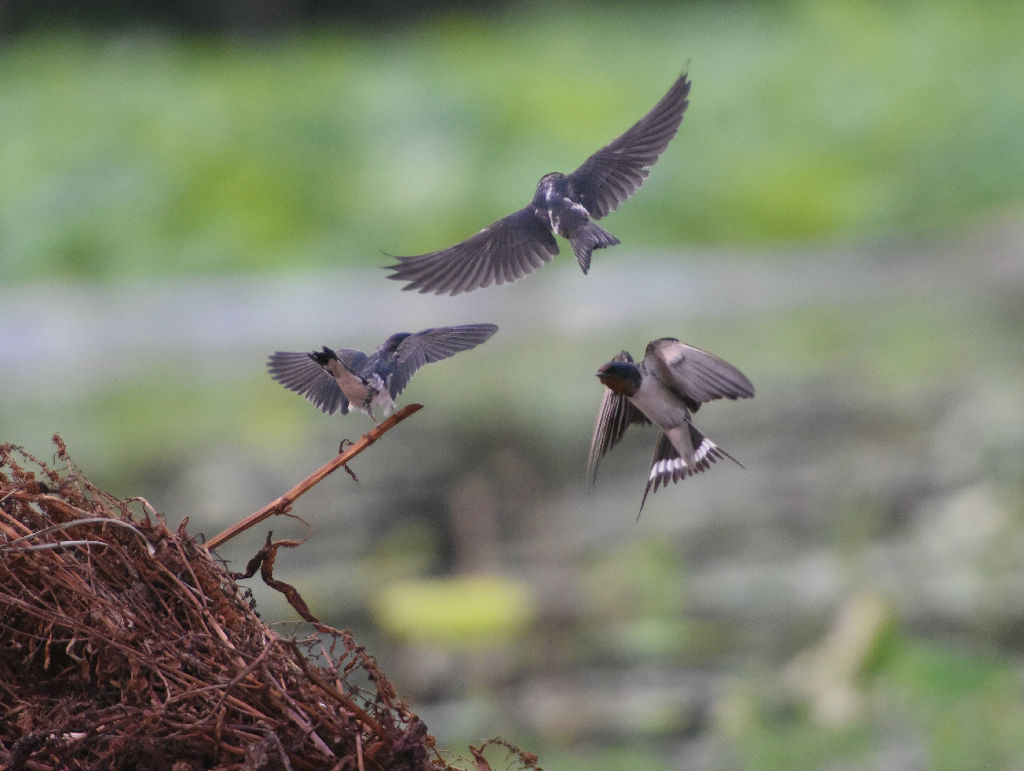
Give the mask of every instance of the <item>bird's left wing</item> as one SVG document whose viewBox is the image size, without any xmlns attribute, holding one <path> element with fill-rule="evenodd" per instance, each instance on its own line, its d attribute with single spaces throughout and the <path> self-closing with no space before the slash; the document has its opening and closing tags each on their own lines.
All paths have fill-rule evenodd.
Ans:
<svg viewBox="0 0 1024 771">
<path fill-rule="evenodd" d="M 701 403 L 721 398 L 735 399 L 754 397 L 754 387 L 746 376 L 735 367 L 717 356 L 690 345 L 685 344 L 674 338 L 661 338 L 648 344 L 645 354 L 644 364 L 664 383 L 678 392 L 691 410 L 696 411 Z"/>
<path fill-rule="evenodd" d="M 639 188 L 649 175 L 649 169 L 658 159 L 677 132 L 688 104 L 688 96 L 691 84 L 685 73 L 672 86 L 655 107 L 623 134 L 590 156 L 569 178 L 577 197 L 593 219 L 598 219 L 613 211 Z"/>
<path fill-rule="evenodd" d="M 389 391 L 393 400 L 403 391 L 414 373 L 425 364 L 436 362 L 472 348 L 488 340 L 498 329 L 497 325 L 486 323 L 473 324 L 426 329 L 416 333 L 402 336 L 394 335 L 382 346 L 382 350 L 390 349 L 394 351 L 394 369 L 389 381 Z"/>
<path fill-rule="evenodd" d="M 510 283 L 535 270 L 558 254 L 559 248 L 550 230 L 534 214 L 529 206 L 500 219 L 454 246 L 426 254 L 397 258 L 399 263 L 385 267 L 392 272 L 388 278 L 409 283 L 402 289 L 453 295 L 496 284 Z"/>
<path fill-rule="evenodd" d="M 606 388 L 605 390 L 596 420 L 588 457 L 587 472 L 588 481 L 592 486 L 596 478 L 597 467 L 601 457 L 620 441 L 628 427 L 633 424 L 649 424 L 650 420 L 625 396 Z M 632 357 L 624 351 L 614 357 L 612 361 L 632 361 Z"/>
</svg>

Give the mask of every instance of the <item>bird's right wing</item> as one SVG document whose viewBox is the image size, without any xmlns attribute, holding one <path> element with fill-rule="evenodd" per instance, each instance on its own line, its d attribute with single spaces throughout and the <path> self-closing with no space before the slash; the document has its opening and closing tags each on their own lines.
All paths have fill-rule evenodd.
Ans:
<svg viewBox="0 0 1024 771">
<path fill-rule="evenodd" d="M 439 361 L 452 356 L 459 352 L 468 350 L 486 341 L 499 330 L 497 325 L 488 323 L 471 324 L 427 329 L 408 335 L 394 335 L 379 349 L 382 353 L 393 349 L 395 357 L 394 371 L 389 380 L 389 389 L 392 399 L 396 398 L 404 389 L 415 372 L 425 364 Z"/>
<path fill-rule="evenodd" d="M 349 408 L 349 401 L 344 395 L 335 378 L 313 359 L 309 353 L 299 352 L 275 352 L 268 359 L 267 368 L 272 378 L 288 389 L 301 395 L 325 413 L 332 414 L 340 410 L 343 415 L 348 414 Z"/>
<path fill-rule="evenodd" d="M 588 457 L 587 471 L 588 481 L 592 486 L 596 478 L 597 468 L 600 458 L 620 441 L 628 427 L 633 424 L 649 424 L 650 420 L 625 396 L 606 388 L 605 390 L 596 420 Z M 632 361 L 632 357 L 627 352 L 623 352 L 612 359 L 620 361 Z"/>
<path fill-rule="evenodd" d="M 417 256 L 397 257 L 398 263 L 386 267 L 393 273 L 387 278 L 409 282 L 403 289 L 454 295 L 495 284 L 510 283 L 540 267 L 560 251 L 550 230 L 534 214 L 529 206 L 500 219 L 460 243 L 445 249 Z"/>
</svg>

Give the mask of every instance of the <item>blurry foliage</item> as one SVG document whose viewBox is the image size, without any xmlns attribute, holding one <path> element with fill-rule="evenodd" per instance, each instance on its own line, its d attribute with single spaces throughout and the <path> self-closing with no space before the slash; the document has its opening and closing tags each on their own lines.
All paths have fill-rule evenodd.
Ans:
<svg viewBox="0 0 1024 771">
<path fill-rule="evenodd" d="M 1019 668 L 1010 658 L 983 650 L 967 650 L 953 644 L 921 640 L 897 631 L 886 633 L 880 653 L 861 674 L 861 687 L 867 705 L 861 716 L 844 725 L 826 726 L 815 720 L 807 704 L 778 688 L 778 682 L 770 676 L 736 682 L 717 707 L 719 727 L 729 736 L 744 768 L 815 768 L 837 764 L 864 767 L 886 758 L 900 758 L 905 766 L 950 769 L 1016 767 L 1024 753 L 1024 707 L 1019 700 L 1022 684 Z"/>
<path fill-rule="evenodd" d="M 690 656 L 691 633 L 700 623 L 687 617 L 685 588 L 681 579 L 685 575 L 676 545 L 663 539 L 651 540 L 636 538 L 611 551 L 603 549 L 593 555 L 584 569 L 583 581 L 588 589 L 593 623 L 596 633 L 589 644 L 605 655 L 623 659 L 654 657 L 677 658 Z"/>
<path fill-rule="evenodd" d="M 370 602 L 376 621 L 387 634 L 406 642 L 427 642 L 447 646 L 489 647 L 506 643 L 529 628 L 535 613 L 529 589 L 521 580 L 496 575 L 472 575 L 440 578 L 393 581 L 382 587 Z"/>
<path fill-rule="evenodd" d="M 639 740 L 615 745 L 609 749 L 578 741 L 572 748 L 554 747 L 543 752 L 542 759 L 546 769 L 572 769 L 577 768 L 600 769 L 627 769 L 631 771 L 662 771 L 667 768 L 673 768 L 673 760 L 669 754 L 652 745 L 648 740 Z"/>
<path fill-rule="evenodd" d="M 340 265 L 381 265 L 386 255 L 431 250 L 463 237 L 527 201 L 541 173 L 572 168 L 649 108 L 688 61 L 695 88 L 683 127 L 637 201 L 627 203 L 608 225 L 631 249 L 672 259 L 697 245 L 856 239 L 877 233 L 946 234 L 989 212 L 1023 203 L 1024 6 L 1015 0 L 883 3 L 792 1 L 769 3 L 689 3 L 678 6 L 521 5 L 485 17 L 438 15 L 388 33 L 351 26 L 246 40 L 140 31 L 103 35 L 66 29 L 5 39 L 0 52 L 0 281 L 111 279 L 204 273 L 315 271 Z M 950 293 L 940 304 L 931 291 L 880 307 L 827 294 L 817 303 L 678 323 L 677 308 L 664 308 L 655 332 L 646 320 L 616 327 L 615 340 L 638 354 L 651 334 L 685 334 L 756 373 L 760 397 L 744 417 L 744 444 L 769 443 L 773 458 L 799 421 L 814 421 L 825 437 L 849 426 L 842 413 L 870 401 L 877 420 L 858 425 L 874 448 L 902 450 L 898 434 L 936 406 L 924 390 L 961 389 L 1000 361 L 1005 382 L 1019 381 L 1019 298 L 1007 297 L 1005 307 Z M 615 549 L 602 540 L 584 559 L 585 619 L 567 630 L 550 630 L 516 579 L 471 586 L 417 579 L 444 569 L 439 519 L 391 525 L 378 521 L 361 563 L 331 554 L 306 583 L 344 597 L 346 618 L 368 612 L 389 634 L 420 643 L 533 639 L 539 626 L 587 664 L 718 662 L 737 645 L 735 627 L 691 612 L 681 544 L 631 536 Z M 822 728 L 801 701 L 771 689 L 772 676 L 756 671 L 722 701 L 720 725 L 744 768 L 816 767 L 884 760 L 884 740 L 921 744 L 920 767 L 1016 766 L 1024 755 L 1019 675 L 1009 658 L 925 643 L 894 633 L 858 680 L 873 714 L 842 728 Z M 389 444 L 387 464 L 359 464 L 361 485 L 337 484 L 335 496 L 402 488 L 392 468 L 415 490 L 417 515 L 429 494 L 443 508 L 448 469 L 506 467 L 484 441 L 522 449 L 548 477 L 575 485 L 599 393 L 585 318 L 570 346 L 541 345 L 529 335 L 496 340 L 487 364 L 456 358 L 435 376 L 427 368 L 407 395 L 432 407 L 406 431 L 408 446 Z M 244 453 L 269 445 L 305 459 L 368 427 L 361 415 L 333 422 L 267 381 L 259 352 L 243 372 L 195 372 L 192 361 L 175 354 L 106 392 L 41 383 L 36 412 L 0 404 L 0 423 L 19 438 L 42 411 L 66 434 L 118 445 L 82 451 L 106 459 L 105 483 L 134 490 L 127 478 L 206 452 L 233 469 Z M 541 753 L 547 767 L 651 768 L 678 765 L 672 750 L 644 735 L 613 746 L 583 739 Z M 1020 490 L 1023 447 L 1011 419 L 991 446 L 970 412 L 951 434 L 983 446 L 987 472 Z M 887 525 L 887 497 L 837 491 L 843 525 L 830 533 L 851 552 Z M 631 474 L 649 458 L 651 436 L 637 431 L 605 465 L 601 495 L 613 496 L 616 467 L 639 504 L 640 479 Z M 860 263 L 832 247 L 815 256 L 838 265 L 830 281 L 856 283 Z M 780 461 L 797 468 L 820 456 L 822 445 L 791 443 Z M 842 405 L 817 395 L 816 383 L 841 377 Z M 1000 414 L 1012 416 L 1018 397 L 990 387 L 983 395 L 1008 401 Z M 513 479 L 497 492 L 553 490 Z M 453 382 L 459 382 L 458 409 L 445 407 Z M 367 575 L 386 575 L 391 584 L 363 586 Z M 345 539 L 371 538 L 344 522 Z M 521 507 L 548 516 L 544 501 Z M 824 529 L 834 514 L 813 511 Z M 843 447 L 866 439 L 843 434 Z M 1019 517 L 1019 496 L 1005 505 Z"/>
<path fill-rule="evenodd" d="M 462 238 L 528 200 L 537 179 L 550 169 L 570 170 L 647 110 L 688 61 L 694 84 L 691 107 L 678 137 L 653 174 L 644 206 L 626 206 L 612 229 L 625 241 L 652 247 L 708 242 L 758 242 L 881 231 L 949 228 L 987 210 L 1022 199 L 1024 94 L 1013 85 L 1024 79 L 1024 7 L 1015 2 L 818 3 L 796 0 L 769 4 L 691 4 L 648 8 L 554 4 L 521 6 L 490 17 L 439 15 L 389 33 L 353 27 L 290 33 L 254 40 L 127 31 L 105 36 L 66 30 L 26 34 L 6 40 L 0 58 L 0 247 L 6 280 L 58 276 L 101 278 L 173 273 L 281 270 L 349 263 L 381 264 L 387 253 L 423 252 Z M 643 55 L 597 57 L 592 41 L 605 39 L 614 29 L 617 49 Z"/>
<path fill-rule="evenodd" d="M 927 766 L 934 768 L 1008 768 L 1017 766 L 1024 755 L 1024 709 L 1020 697 L 1024 683 L 1017 663 L 992 651 L 967 649 L 905 638 L 890 651 L 890 658 L 879 673 L 882 688 L 894 707 L 912 716 L 917 728 L 927 736 Z"/>
</svg>

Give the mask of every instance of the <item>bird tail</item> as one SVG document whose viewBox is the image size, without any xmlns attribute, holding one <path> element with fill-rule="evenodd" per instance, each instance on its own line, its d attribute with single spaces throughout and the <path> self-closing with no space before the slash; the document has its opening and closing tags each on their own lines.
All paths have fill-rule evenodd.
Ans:
<svg viewBox="0 0 1024 771">
<path fill-rule="evenodd" d="M 688 423 L 682 430 L 687 432 L 687 439 L 691 451 L 686 453 L 687 457 L 681 457 L 673 442 L 665 432 L 661 432 L 657 440 L 645 491 L 641 504 L 641 511 L 649 493 L 657 491 L 660 486 L 666 486 L 671 482 L 677 482 L 706 470 L 719 459 L 728 458 L 742 467 L 741 463 L 711 440 L 692 424 Z"/>
<path fill-rule="evenodd" d="M 586 222 L 570 237 L 570 242 L 575 255 L 584 274 L 588 273 L 591 261 L 591 254 L 593 250 L 619 244 L 620 240 L 594 222 Z"/>
</svg>

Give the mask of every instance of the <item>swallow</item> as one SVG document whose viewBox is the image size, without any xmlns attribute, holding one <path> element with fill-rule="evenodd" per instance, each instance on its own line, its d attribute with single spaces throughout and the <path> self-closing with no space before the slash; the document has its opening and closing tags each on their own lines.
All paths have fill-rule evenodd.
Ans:
<svg viewBox="0 0 1024 771">
<path fill-rule="evenodd" d="M 395 410 L 395 400 L 407 385 L 413 374 L 426 364 L 440 361 L 485 342 L 499 329 L 496 325 L 483 323 L 425 329 L 413 334 L 404 332 L 393 334 L 368 357 L 362 350 L 323 347 L 321 351 L 305 352 L 276 352 L 269 356 L 267 366 L 271 377 L 285 387 L 301 395 L 325 413 L 347 415 L 351 406 L 365 412 L 377 423 L 376 410 L 386 416 Z"/>
<path fill-rule="evenodd" d="M 593 250 L 619 244 L 620 240 L 594 222 L 613 211 L 642 185 L 654 164 L 676 134 L 687 108 L 691 83 L 684 72 L 652 110 L 620 136 L 593 154 L 571 174 L 552 172 L 541 177 L 530 205 L 498 220 L 462 242 L 445 249 L 417 256 L 397 257 L 399 263 L 387 266 L 391 279 L 409 282 L 403 289 L 454 295 L 495 284 L 510 283 L 542 266 L 560 252 L 554 234 L 568 239 L 584 275 L 589 271 Z"/>
<path fill-rule="evenodd" d="M 600 458 L 616 444 L 631 424 L 654 424 L 660 429 L 640 510 L 651 490 L 707 470 L 711 464 L 724 457 L 741 464 L 703 434 L 692 422 L 692 416 L 703 403 L 725 397 L 732 400 L 754 396 L 754 388 L 748 378 L 735 367 L 714 355 L 666 336 L 647 345 L 643 361 L 636 363 L 628 351 L 623 351 L 598 369 L 596 375 L 606 387 L 595 425 L 588 458 L 588 478 L 593 485 Z"/>
</svg>

